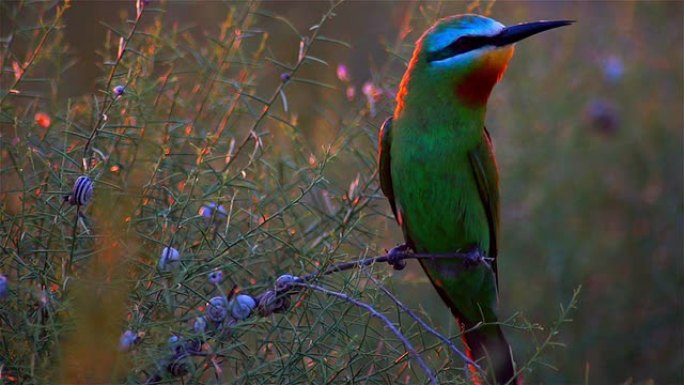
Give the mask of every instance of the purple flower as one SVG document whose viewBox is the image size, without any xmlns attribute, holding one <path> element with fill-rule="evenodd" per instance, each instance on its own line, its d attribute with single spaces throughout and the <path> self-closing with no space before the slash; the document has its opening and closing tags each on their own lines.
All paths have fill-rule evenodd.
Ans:
<svg viewBox="0 0 684 385">
<path fill-rule="evenodd" d="M 113 88 L 113 93 L 117 96 L 121 96 L 123 95 L 125 91 L 125 87 L 122 85 L 118 85 Z"/>
<path fill-rule="evenodd" d="M 356 89 L 354 86 L 350 85 L 348 85 L 346 89 L 346 96 L 349 101 L 352 101 L 355 97 L 356 93 Z"/>
<path fill-rule="evenodd" d="M 208 279 L 210 283 L 214 284 L 218 284 L 222 282 L 224 278 L 224 276 L 223 272 L 219 270 L 220 271 L 213 271 L 208 274 Z"/>
<path fill-rule="evenodd" d="M 338 79 L 344 82 L 349 82 L 350 78 L 347 67 L 343 64 L 339 64 L 336 71 L 336 76 L 337 74 Z"/>
<path fill-rule="evenodd" d="M 625 70 L 623 61 L 620 57 L 615 55 L 611 55 L 602 61 L 602 68 L 604 75 L 605 79 L 610 82 L 614 83 L 620 80 L 623 75 Z"/>
</svg>

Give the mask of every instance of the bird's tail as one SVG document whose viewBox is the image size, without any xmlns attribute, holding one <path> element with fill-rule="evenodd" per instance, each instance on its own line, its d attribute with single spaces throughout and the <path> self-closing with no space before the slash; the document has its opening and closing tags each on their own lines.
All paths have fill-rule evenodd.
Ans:
<svg viewBox="0 0 684 385">
<path fill-rule="evenodd" d="M 483 385 L 489 382 L 483 380 L 483 376 L 490 377 L 493 373 L 493 379 L 497 385 L 510 384 L 521 384 L 518 378 L 513 379 L 515 375 L 515 369 L 511 349 L 499 325 L 488 324 L 477 326 L 464 323 L 460 323 L 463 331 L 463 341 L 466 347 L 466 353 L 470 359 L 479 363 L 482 368 L 487 371 L 484 374 L 480 372 L 473 366 L 469 364 L 469 370 L 475 385 Z"/>
</svg>

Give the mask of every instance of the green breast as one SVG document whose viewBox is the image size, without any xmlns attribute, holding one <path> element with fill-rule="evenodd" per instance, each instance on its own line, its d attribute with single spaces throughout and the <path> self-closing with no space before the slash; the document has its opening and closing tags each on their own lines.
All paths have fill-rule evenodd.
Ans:
<svg viewBox="0 0 684 385">
<path fill-rule="evenodd" d="M 393 129 L 391 152 L 391 171 L 393 188 L 398 211 L 402 218 L 402 227 L 406 237 L 412 241 L 416 252 L 439 253 L 458 251 L 477 245 L 485 254 L 489 254 L 490 232 L 486 214 L 467 154 L 478 144 L 478 139 L 453 129 L 433 128 L 426 132 L 420 126 L 408 125 L 402 126 L 400 121 Z M 460 260 L 421 260 L 421 265 L 454 314 L 463 320 L 496 320 L 496 284 L 491 270 L 482 265 L 468 266 Z"/>
<path fill-rule="evenodd" d="M 475 178 L 468 159 L 468 152 L 478 143 L 454 129 L 434 129 L 426 130 L 399 122 L 394 130 L 391 151 L 391 163 L 392 181 L 398 208 L 401 213 L 405 234 L 415 243 L 416 251 L 436 253 L 454 251 L 478 244 L 486 254 L 489 250 L 489 229 L 486 214 L 480 198 Z"/>
</svg>

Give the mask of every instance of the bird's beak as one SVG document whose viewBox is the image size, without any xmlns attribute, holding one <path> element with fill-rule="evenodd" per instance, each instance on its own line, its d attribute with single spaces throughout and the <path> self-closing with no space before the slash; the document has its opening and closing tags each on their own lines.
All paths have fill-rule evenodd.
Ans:
<svg viewBox="0 0 684 385">
<path fill-rule="evenodd" d="M 500 47 L 512 44 L 533 35 L 552 29 L 572 24 L 575 20 L 560 20 L 556 21 L 541 21 L 526 23 L 504 28 L 500 33 L 492 37 L 492 44 Z"/>
</svg>

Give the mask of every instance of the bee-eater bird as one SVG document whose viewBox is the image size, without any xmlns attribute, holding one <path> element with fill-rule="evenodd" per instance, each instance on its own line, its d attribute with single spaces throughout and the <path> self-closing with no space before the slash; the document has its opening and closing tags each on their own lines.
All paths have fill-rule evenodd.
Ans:
<svg viewBox="0 0 684 385">
<path fill-rule="evenodd" d="M 456 15 L 439 20 L 419 38 L 396 97 L 397 105 L 393 115 L 385 121 L 380 131 L 379 146 L 379 171 L 381 187 L 403 232 L 405 244 L 393 249 L 390 254 L 408 249 L 421 253 L 444 253 L 461 251 L 476 256 L 475 261 L 455 259 L 421 259 L 420 263 L 434 286 L 455 317 L 462 331 L 466 352 L 472 360 L 482 362 L 497 384 L 517 383 L 511 349 L 497 321 L 498 284 L 496 262 L 499 246 L 499 200 L 498 173 L 490 137 L 484 125 L 486 105 L 493 87 L 501 78 L 514 51 L 514 43 L 540 32 L 571 24 L 572 21 L 541 21 L 506 27 L 493 19 L 476 15 Z M 479 384 L 487 380 L 470 366 L 474 381 Z M 490 260 L 491 264 L 479 261 Z"/>
</svg>

